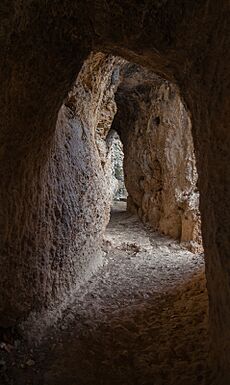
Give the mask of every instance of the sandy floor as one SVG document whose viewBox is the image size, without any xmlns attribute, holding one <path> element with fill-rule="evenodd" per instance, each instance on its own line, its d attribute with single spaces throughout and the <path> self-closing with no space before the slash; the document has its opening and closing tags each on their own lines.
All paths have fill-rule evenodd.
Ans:
<svg viewBox="0 0 230 385">
<path fill-rule="evenodd" d="M 137 218 L 125 212 L 118 206 L 114 211 L 107 232 L 104 247 L 107 252 L 104 266 L 90 280 L 87 287 L 81 289 L 74 304 L 67 309 L 57 331 L 53 332 L 36 351 L 26 351 L 18 357 L 14 356 L 14 363 L 6 363 L 3 371 L 1 384 L 34 385 L 180 385 L 203 385 L 207 352 L 207 295 L 205 284 L 203 259 L 201 255 L 195 255 L 186 250 L 181 249 L 179 245 L 170 239 L 151 232 L 139 222 Z"/>
</svg>

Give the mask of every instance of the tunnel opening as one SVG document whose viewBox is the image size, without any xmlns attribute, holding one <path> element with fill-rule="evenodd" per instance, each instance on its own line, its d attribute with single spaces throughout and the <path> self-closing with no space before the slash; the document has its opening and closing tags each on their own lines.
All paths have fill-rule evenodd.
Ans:
<svg viewBox="0 0 230 385">
<path fill-rule="evenodd" d="M 85 107 L 84 113 L 89 117 L 89 105 L 93 110 L 91 119 L 81 131 L 89 131 L 89 137 L 93 146 L 93 167 L 97 169 L 96 182 L 99 178 L 98 196 L 93 209 L 98 211 L 102 225 L 100 229 L 103 240 L 104 266 L 96 270 L 75 299 L 74 304 L 61 321 L 60 327 L 68 330 L 68 319 L 77 314 L 77 321 L 73 320 L 71 330 L 62 341 L 62 347 L 56 349 L 49 365 L 48 379 L 51 383 L 58 366 L 58 376 L 76 377 L 80 383 L 97 384 L 98 378 L 106 383 L 144 384 L 153 383 L 202 383 L 205 379 L 207 347 L 207 295 L 205 284 L 203 257 L 196 252 L 192 254 L 177 242 L 189 242 L 188 249 L 194 240 L 193 226 L 197 219 L 196 174 L 190 123 L 177 88 L 141 67 L 105 55 L 89 58 L 89 72 L 86 64 L 80 79 L 84 85 Z M 128 210 L 118 208 L 110 213 L 114 202 L 113 176 L 120 176 L 122 163 L 124 168 L 123 172 L 128 194 Z M 123 144 L 124 162 L 120 151 L 113 157 L 113 141 L 118 142 L 118 136 Z M 72 330 L 78 330 L 73 341 L 71 336 Z M 117 156 L 119 159 L 119 170 L 117 170 Z M 68 356 L 62 354 L 68 349 Z M 118 76 L 118 66 L 122 80 Z"/>
<path fill-rule="evenodd" d="M 67 182 L 77 194 L 77 200 L 72 202 L 73 235 L 77 238 L 79 259 L 71 276 L 71 297 L 68 288 L 59 308 L 58 318 L 50 312 L 45 319 L 45 324 L 56 323 L 57 329 L 48 331 L 49 339 L 43 347 L 48 362 L 43 362 L 39 381 L 45 375 L 47 385 L 51 385 L 57 375 L 61 380 L 75 378 L 81 383 L 98 385 L 97 367 L 101 370 L 100 379 L 109 383 L 143 384 L 153 380 L 178 385 L 178 377 L 188 382 L 192 379 L 201 383 L 204 379 L 207 348 L 207 294 L 205 286 L 204 263 L 201 251 L 196 167 L 189 116 L 181 100 L 177 87 L 146 69 L 117 57 L 100 53 L 92 53 L 85 63 L 74 85 L 60 109 L 56 128 L 58 137 L 55 146 L 63 148 L 67 163 L 69 153 L 73 151 L 73 162 L 72 173 Z M 40 318 L 35 320 L 33 315 L 19 326 L 34 338 L 34 334 L 44 330 Z M 24 363 L 22 353 L 21 364 L 29 367 L 31 362 L 41 361 L 40 350 Z M 54 257 L 51 268 L 66 269 L 60 259 Z M 62 205 L 55 209 L 55 223 L 62 217 L 64 209 Z M 55 346 L 52 357 L 48 354 L 50 341 L 62 341 Z M 68 244 L 64 243 L 71 262 L 76 258 Z M 58 295 L 55 287 L 60 277 L 55 275 L 52 295 Z M 24 380 L 24 375 L 16 371 L 18 383 Z M 99 340 L 105 340 L 105 349 L 100 345 Z M 63 183 L 62 193 L 70 187 Z M 57 330 L 66 332 L 61 337 Z M 72 342 L 71 337 L 76 331 L 76 335 Z M 91 360 L 86 364 L 88 353 Z M 81 351 L 81 358 L 75 351 Z"/>
<path fill-rule="evenodd" d="M 112 174 L 112 205 L 113 205 L 117 202 L 127 202 L 127 196 L 128 194 L 125 186 L 124 167 L 123 163 L 124 161 L 124 155 L 123 146 L 119 136 L 117 132 L 111 130 L 112 134 L 111 152 Z M 124 206 L 125 208 L 125 203 Z"/>
<path fill-rule="evenodd" d="M 108 190 L 111 190 L 114 199 L 115 190 L 121 188 L 117 193 L 117 200 L 126 200 L 127 205 L 120 203 L 121 208 L 126 206 L 128 211 L 138 216 L 142 222 L 146 223 L 154 230 L 178 240 L 184 246 L 194 253 L 199 253 L 203 252 L 201 230 L 201 221 L 199 209 L 199 192 L 197 186 L 198 179 L 192 134 L 192 127 L 189 113 L 185 107 L 177 87 L 149 70 L 133 63 L 122 61 L 112 71 L 111 79 L 114 79 L 114 73 L 116 73 L 117 82 L 114 91 L 113 97 L 116 107 L 105 137 L 99 135 L 99 154 L 101 154 L 101 140 L 105 140 L 107 148 L 107 169 L 109 184 Z"/>
<path fill-rule="evenodd" d="M 207 327 L 208 317 L 207 296 L 200 226 L 199 195 L 197 188 L 197 175 L 190 119 L 181 99 L 177 87 L 145 69 L 130 62 L 123 62 L 119 69 L 119 81 L 114 94 L 116 109 L 105 144 L 112 150 L 112 176 L 122 176 L 122 188 L 125 181 L 126 189 L 124 202 L 119 191 L 114 203 L 115 191 L 112 187 L 112 197 L 110 219 L 104 235 L 104 250 L 106 254 L 107 272 L 111 285 L 103 288 L 106 299 L 104 303 L 108 310 L 106 327 L 97 329 L 99 340 L 105 332 L 106 348 L 100 356 L 106 367 L 105 371 L 110 382 L 143 384 L 154 382 L 176 384 L 183 382 L 190 383 L 203 383 L 205 379 L 208 339 Z M 120 150 L 113 154 L 113 140 L 117 143 L 120 137 Z M 97 342 L 93 342 L 94 348 L 98 349 Z M 96 297 L 100 295 L 100 283 Z M 158 351 L 158 356 L 153 354 L 154 349 Z M 110 356 L 110 363 L 106 360 Z M 141 343 L 137 342 L 136 335 Z M 181 359 L 183 368 L 180 368 Z M 182 359 L 185 353 L 186 359 Z"/>
<path fill-rule="evenodd" d="M 119 136 L 117 132 L 111 128 L 111 129 L 106 139 L 107 141 L 111 141 L 110 147 L 111 155 L 111 165 L 110 186 L 112 197 L 111 201 L 110 216 L 110 222 L 111 224 L 115 216 L 119 217 L 123 215 L 127 210 L 127 201 L 128 193 L 125 185 L 124 164 L 124 152 L 123 145 Z"/>
<path fill-rule="evenodd" d="M 110 54 L 117 55 L 150 69 L 161 77 L 177 85 L 191 117 L 199 177 L 200 203 L 205 254 L 207 284 L 210 301 L 209 321 L 210 337 L 209 366 L 211 374 L 206 383 L 218 385 L 229 384 L 230 380 L 230 308 L 229 259 L 230 241 L 229 232 L 230 194 L 229 169 L 230 165 L 229 94 L 229 2 L 225 0 L 219 2 L 147 1 L 67 1 L 3 1 L 0 34 L 2 61 L 1 70 L 0 168 L 1 182 L 0 189 L 1 223 L 0 262 L 1 266 L 0 325 L 3 329 L 20 325 L 33 341 L 47 325 L 52 323 L 54 313 L 62 312 L 82 284 L 103 265 L 102 239 L 109 216 L 110 207 L 103 168 L 105 164 L 97 151 L 95 132 L 104 98 L 104 89 L 112 90 L 116 76 L 116 71 L 111 79 L 109 73 L 115 63 Z M 166 233 L 170 230 L 170 220 L 158 221 L 159 213 L 150 212 L 148 195 L 139 194 L 139 198 L 133 195 L 130 205 L 136 209 L 138 217 L 145 221 L 149 216 L 153 226 L 159 226 Z M 78 73 L 80 82 L 72 93 L 72 99 L 67 97 L 66 104 L 62 104 Z M 152 119 L 156 127 L 162 128 L 162 116 L 157 110 Z M 139 181 L 144 193 L 148 181 L 141 175 Z M 104 113 L 114 107 L 112 96 Z M 98 53 L 93 60 L 86 60 L 90 52 Z M 184 226 L 177 220 L 177 235 L 179 228 Z M 143 86 L 135 91 L 142 94 Z"/>
</svg>

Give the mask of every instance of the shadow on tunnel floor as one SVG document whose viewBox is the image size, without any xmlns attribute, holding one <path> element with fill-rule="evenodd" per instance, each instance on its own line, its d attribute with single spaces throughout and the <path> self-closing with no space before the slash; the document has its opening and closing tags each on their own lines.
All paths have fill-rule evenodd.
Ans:
<svg viewBox="0 0 230 385">
<path fill-rule="evenodd" d="M 15 356 L 15 364 L 5 372 L 2 384 L 21 385 L 170 385 L 202 385 L 205 379 L 208 342 L 208 303 L 202 255 L 195 255 L 186 250 L 181 249 L 177 243 L 165 237 L 150 233 L 137 219 L 123 211 L 116 211 L 108 231 L 110 238 L 110 248 L 107 254 L 105 264 L 89 281 L 86 287 L 81 288 L 74 303 L 66 309 L 57 327 L 52 330 L 40 346 L 32 352 L 25 352 L 18 360 Z M 24 364 L 30 358 L 35 362 L 32 366 Z"/>
</svg>

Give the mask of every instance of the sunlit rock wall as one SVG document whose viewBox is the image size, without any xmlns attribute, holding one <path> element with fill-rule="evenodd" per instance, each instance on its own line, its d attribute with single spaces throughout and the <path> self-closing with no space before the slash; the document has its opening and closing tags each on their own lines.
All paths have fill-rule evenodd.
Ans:
<svg viewBox="0 0 230 385">
<path fill-rule="evenodd" d="M 112 205 L 114 201 L 120 201 L 118 200 L 127 201 L 127 191 L 125 186 L 124 175 L 124 170 L 123 163 L 124 157 L 123 146 L 119 137 L 116 131 L 110 130 L 109 134 L 106 139 L 107 146 L 109 150 L 111 174 L 110 175 L 110 179 L 108 180 L 110 189 L 112 194 Z"/>
<path fill-rule="evenodd" d="M 59 292 L 68 285 L 68 276 L 63 267 L 44 270 L 43 263 L 50 245 L 54 244 L 63 249 L 60 253 L 64 267 L 66 262 L 62 224 L 54 220 L 53 212 L 56 200 L 75 201 L 75 194 L 67 189 L 61 190 L 50 188 L 51 182 L 49 167 L 57 153 L 53 146 L 57 133 L 54 132 L 58 110 L 83 62 L 90 51 L 104 51 L 119 55 L 149 68 L 163 77 L 177 83 L 190 111 L 199 177 L 200 204 L 205 255 L 207 284 L 210 300 L 210 332 L 211 338 L 210 363 L 211 379 L 206 383 L 216 385 L 229 385 L 230 381 L 230 306 L 230 238 L 229 233 L 230 211 L 230 191 L 229 66 L 230 58 L 229 41 L 230 37 L 229 4 L 228 0 L 192 1 L 141 1 L 130 0 L 113 2 L 112 6 L 104 0 L 74 1 L 34 1 L 26 0 L 16 1 L 2 0 L 0 16 L 1 78 L 0 107 L 0 212 L 0 269 L 1 273 L 0 290 L 0 323 L 17 322 L 32 309 L 46 306 L 46 296 L 49 304 L 51 288 L 56 273 L 60 285 Z M 74 139 L 72 135 L 67 146 L 70 151 L 68 155 L 70 169 L 73 173 L 71 145 Z M 66 179 L 70 172 L 66 166 L 64 174 L 59 172 L 54 177 L 56 184 L 59 176 Z M 65 213 L 65 221 L 71 231 L 71 221 Z M 56 283 L 51 298 L 56 298 Z M 69 230 L 67 248 L 71 238 Z M 61 153 L 68 150 L 61 146 Z M 68 203 L 65 211 L 70 212 Z"/>
<path fill-rule="evenodd" d="M 197 182 L 197 177 L 190 118 L 183 104 L 177 88 L 168 82 L 164 81 L 148 71 L 135 65 L 127 64 L 122 71 L 123 77 L 116 96 L 118 111 L 113 126 L 118 130 L 124 145 L 124 165 L 126 186 L 128 191 L 128 210 L 136 212 L 143 221 L 149 223 L 154 229 L 181 241 L 191 250 L 198 251 L 202 250 L 201 243 L 199 205 L 199 193 L 196 186 Z"/>
<path fill-rule="evenodd" d="M 45 324 L 52 322 L 69 301 L 76 290 L 102 262 L 101 242 L 104 231 L 109 219 L 110 203 L 103 154 L 99 144 L 100 130 L 108 131 L 116 109 L 113 98 L 117 80 L 114 74 L 118 59 L 110 55 L 98 53 L 91 54 L 84 64 L 73 86 L 59 111 L 55 130 L 51 138 L 44 132 L 37 136 L 34 146 L 30 146 L 29 134 L 27 142 L 27 154 L 23 162 L 18 162 L 18 179 L 12 179 L 16 207 L 11 221 L 14 231 L 6 230 L 5 243 L 1 242 L 1 259 L 0 326 L 10 326 L 25 320 L 21 327 L 26 333 L 37 337 L 39 329 L 44 329 Z"/>
</svg>

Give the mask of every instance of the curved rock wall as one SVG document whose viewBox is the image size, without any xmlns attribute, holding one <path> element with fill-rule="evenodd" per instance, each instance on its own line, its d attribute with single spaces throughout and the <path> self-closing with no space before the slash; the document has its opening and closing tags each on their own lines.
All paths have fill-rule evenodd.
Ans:
<svg viewBox="0 0 230 385">
<path fill-rule="evenodd" d="M 43 315 L 43 322 L 52 322 L 52 316 L 69 301 L 74 291 L 92 272 L 102 261 L 100 247 L 104 231 L 109 219 L 110 197 L 108 193 L 106 172 L 103 167 L 103 156 L 98 144 L 98 129 L 109 130 L 116 109 L 113 97 L 116 84 L 113 73 L 119 60 L 109 55 L 99 53 L 93 54 L 86 60 L 72 89 L 69 93 L 59 112 L 54 136 L 50 142 L 41 135 L 37 137 L 38 149 L 30 155 L 29 151 L 24 162 L 18 163 L 18 184 L 14 174 L 13 185 L 8 186 L 9 194 L 11 186 L 13 197 L 17 203 L 17 210 L 11 218 L 1 246 L 0 315 L 0 326 L 9 326 L 25 318 L 30 325 L 29 332 L 33 333 L 31 326 L 33 322 L 34 330 L 44 327 L 39 316 Z"/>
<path fill-rule="evenodd" d="M 128 192 L 128 210 L 136 212 L 143 221 L 149 223 L 154 229 L 179 240 L 192 250 L 197 251 L 202 249 L 201 242 L 199 204 L 199 194 L 197 188 L 197 173 L 196 169 L 190 118 L 182 102 L 177 88 L 168 82 L 164 81 L 148 71 L 135 65 L 127 64 L 122 70 L 123 77 L 116 96 L 118 111 L 113 125 L 119 132 L 124 144 L 124 159 L 125 181 Z"/>
<path fill-rule="evenodd" d="M 229 234 L 230 212 L 230 185 L 229 74 L 230 46 L 229 0 L 191 1 L 141 1 L 133 0 L 109 2 L 103 0 L 75 1 L 37 1 L 25 0 L 17 1 L 1 0 L 0 46 L 1 50 L 0 75 L 1 81 L 0 104 L 0 176 L 1 180 L 0 193 L 1 214 L 0 218 L 1 292 L 0 307 L 4 303 L 5 312 L 1 311 L 7 319 L 11 311 L 6 304 L 11 302 L 18 307 L 18 316 L 26 309 L 37 306 L 36 297 L 41 306 L 43 299 L 33 289 L 33 282 L 37 282 L 41 256 L 35 252 L 41 242 L 41 219 L 45 207 L 51 207 L 56 197 L 45 195 L 45 204 L 41 192 L 50 181 L 45 167 L 51 160 L 55 123 L 60 106 L 84 60 L 91 51 L 104 51 L 119 55 L 149 68 L 164 78 L 176 81 L 191 113 L 192 126 L 199 178 L 200 204 L 206 264 L 207 284 L 210 298 L 211 368 L 212 375 L 208 383 L 228 385 L 230 381 L 230 331 L 229 327 L 230 315 L 230 238 Z M 27 284 L 27 274 L 31 275 L 27 263 L 31 266 L 33 281 Z M 48 273 L 41 275 L 41 282 L 49 281 Z M 25 283 L 19 284 L 15 278 L 16 274 Z M 47 220 L 48 210 L 43 222 Z M 66 200 L 70 199 L 66 191 Z M 32 297 L 36 304 L 31 304 Z M 24 285 L 28 290 L 25 294 Z M 15 300 L 10 297 L 15 294 Z"/>
</svg>

